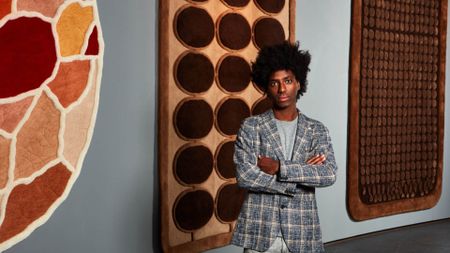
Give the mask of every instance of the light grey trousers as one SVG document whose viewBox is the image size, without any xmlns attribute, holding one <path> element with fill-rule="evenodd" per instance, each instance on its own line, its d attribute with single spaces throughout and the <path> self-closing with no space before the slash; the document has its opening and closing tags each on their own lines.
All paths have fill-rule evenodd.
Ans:
<svg viewBox="0 0 450 253">
<path fill-rule="evenodd" d="M 283 238 L 281 237 L 277 237 L 273 244 L 270 247 L 267 251 L 264 251 L 264 253 L 290 253 L 290 252 Z M 260 252 L 255 250 L 249 249 L 245 248 L 247 249 L 244 249 L 244 253 L 260 253 Z"/>
</svg>

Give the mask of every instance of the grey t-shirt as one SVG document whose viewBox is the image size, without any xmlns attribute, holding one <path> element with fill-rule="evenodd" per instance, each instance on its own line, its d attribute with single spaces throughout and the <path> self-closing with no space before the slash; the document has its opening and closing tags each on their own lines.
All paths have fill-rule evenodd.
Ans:
<svg viewBox="0 0 450 253">
<path fill-rule="evenodd" d="M 291 160 L 293 152 L 294 145 L 296 132 L 297 128 L 298 117 L 292 121 L 285 121 L 277 120 L 276 118 L 276 123 L 281 142 L 283 148 L 283 152 L 285 160 Z"/>
</svg>

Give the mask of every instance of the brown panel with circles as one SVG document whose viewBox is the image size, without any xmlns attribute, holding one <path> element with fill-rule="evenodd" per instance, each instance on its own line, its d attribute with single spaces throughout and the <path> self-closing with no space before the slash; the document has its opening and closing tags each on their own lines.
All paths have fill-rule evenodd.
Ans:
<svg viewBox="0 0 450 253">
<path fill-rule="evenodd" d="M 294 41 L 294 26 L 295 0 L 160 0 L 159 79 L 159 130 L 158 137 L 161 213 L 161 235 L 162 245 L 165 252 L 199 252 L 228 244 L 246 192 L 237 186 L 233 157 L 235 136 L 243 119 L 252 115 L 258 114 L 270 108 L 271 103 L 250 79 L 250 65 L 256 55 L 259 48 L 287 40 Z"/>
<path fill-rule="evenodd" d="M 349 213 L 354 220 L 363 220 L 400 213 L 432 208 L 439 201 L 442 187 L 444 116 L 444 97 L 447 14 L 447 0 L 393 0 L 389 1 L 369 0 L 353 0 L 352 24 L 349 119 L 349 139 L 347 195 Z"/>
</svg>

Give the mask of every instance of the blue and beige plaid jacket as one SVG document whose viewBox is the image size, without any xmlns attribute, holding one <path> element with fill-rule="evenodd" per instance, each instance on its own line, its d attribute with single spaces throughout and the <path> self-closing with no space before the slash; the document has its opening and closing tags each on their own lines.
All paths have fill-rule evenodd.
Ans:
<svg viewBox="0 0 450 253">
<path fill-rule="evenodd" d="M 329 134 L 327 128 L 321 123 L 299 113 L 298 123 L 292 160 L 285 160 L 273 112 L 270 110 L 260 115 L 247 118 L 242 124 L 237 136 L 235 147 L 234 161 L 237 169 L 237 179 L 240 186 L 249 190 L 241 210 L 232 239 L 232 244 L 259 251 L 265 251 L 270 247 L 280 231 L 290 251 L 294 253 L 302 252 L 324 252 L 315 196 L 315 187 L 329 186 L 335 182 L 337 168 Z M 260 170 L 257 166 L 257 155 L 265 156 L 280 160 L 280 170 L 278 175 L 269 175 Z M 325 154 L 327 160 L 321 165 L 309 165 L 305 162 L 315 154 Z"/>
</svg>

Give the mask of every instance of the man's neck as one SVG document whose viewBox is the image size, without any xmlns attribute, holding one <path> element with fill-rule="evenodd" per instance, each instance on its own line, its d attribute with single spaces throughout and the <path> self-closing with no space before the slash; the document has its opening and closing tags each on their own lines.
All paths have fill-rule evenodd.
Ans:
<svg viewBox="0 0 450 253">
<path fill-rule="evenodd" d="M 275 118 L 281 121 L 293 121 L 298 115 L 298 111 L 296 107 L 279 108 L 273 107 L 275 108 L 272 108 Z"/>
</svg>

